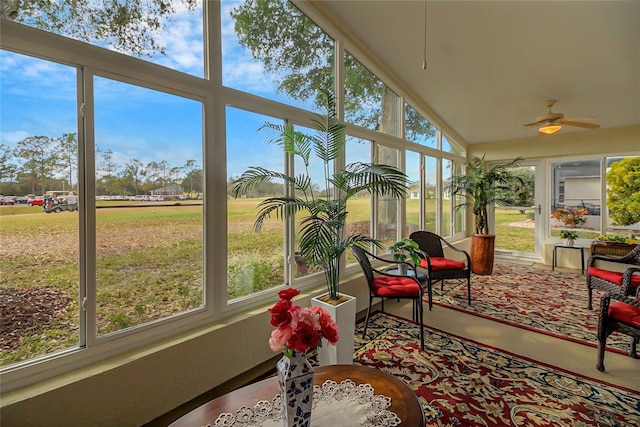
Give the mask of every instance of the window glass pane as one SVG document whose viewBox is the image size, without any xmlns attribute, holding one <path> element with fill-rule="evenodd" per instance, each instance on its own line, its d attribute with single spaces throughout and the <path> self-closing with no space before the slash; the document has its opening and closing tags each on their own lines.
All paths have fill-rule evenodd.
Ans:
<svg viewBox="0 0 640 427">
<path fill-rule="evenodd" d="M 345 50 L 345 121 L 366 128 L 379 131 L 386 134 L 400 137 L 399 118 L 399 97 L 354 57 Z"/>
<path fill-rule="evenodd" d="M 437 148 L 437 130 L 431 123 L 407 103 L 405 103 L 405 136 L 407 140 L 433 148 Z"/>
<path fill-rule="evenodd" d="M 224 85 L 270 99 L 316 111 L 319 105 L 323 105 L 317 98 L 317 88 L 332 90 L 334 86 L 334 41 L 291 3 L 285 0 L 268 1 L 221 1 L 222 37 L 222 81 Z"/>
<path fill-rule="evenodd" d="M 456 207 L 464 203 L 464 198 L 461 194 L 454 197 L 453 207 L 455 216 L 454 227 L 454 233 L 461 233 L 465 231 L 465 209 L 463 208 L 456 209 Z M 455 171 L 455 176 L 460 176 L 465 173 L 463 165 L 458 163 L 454 163 Z"/>
<path fill-rule="evenodd" d="M 601 210 L 607 214 L 605 234 L 628 238 L 633 235 L 640 239 L 640 157 L 613 157 L 605 159 L 607 167 L 606 174 L 607 190 L 606 209 Z"/>
<path fill-rule="evenodd" d="M 311 178 L 311 189 L 313 196 L 310 192 L 306 194 L 299 192 L 295 195 L 305 200 L 309 201 L 316 197 L 323 198 L 332 197 L 333 191 L 333 186 L 328 180 L 333 174 L 334 166 L 332 161 L 328 166 L 327 175 L 325 178 L 325 166 L 322 160 L 312 150 L 307 167 L 301 157 L 296 155 L 294 159 L 295 176 L 307 176 Z M 300 237 L 299 231 L 302 227 L 301 223 L 302 219 L 309 216 L 309 211 L 305 210 L 296 215 L 295 227 L 296 233 L 295 258 L 296 264 L 294 273 L 295 277 L 300 277 L 315 273 L 323 272 L 321 265 L 310 265 L 299 255 L 298 244 Z M 315 137 L 317 133 L 315 130 L 299 126 L 295 126 L 295 130 L 310 137 Z"/>
<path fill-rule="evenodd" d="M 281 285 L 284 281 L 284 222 L 273 215 L 265 221 L 259 233 L 255 231 L 254 224 L 258 214 L 258 204 L 269 197 L 283 196 L 285 192 L 283 181 L 275 179 L 265 181 L 234 199 L 234 182 L 251 167 L 260 167 L 281 173 L 285 172 L 283 149 L 279 145 L 266 143 L 267 134 L 257 131 L 265 122 L 274 123 L 282 123 L 270 117 L 252 113 L 230 107 L 226 107 L 228 196 L 227 205 L 227 272 L 228 276 L 227 289 L 229 300 L 241 297 L 266 289 Z"/>
<path fill-rule="evenodd" d="M 452 209 L 453 205 L 450 194 L 447 192 L 442 192 L 442 206 L 441 211 L 442 215 L 441 220 L 441 230 L 439 234 L 443 237 L 447 237 L 452 235 L 451 224 Z M 451 181 L 453 164 L 452 160 L 442 159 L 442 178 L 441 182 L 444 183 Z"/>
<path fill-rule="evenodd" d="M 25 2 L 19 1 L 7 2 L 15 6 L 16 22 L 122 53 L 173 69 L 201 77 L 204 73 L 203 13 L 201 0 L 179 0 L 167 2 L 147 1 L 124 2 L 112 1 L 49 1 Z"/>
<path fill-rule="evenodd" d="M 2 77 L 0 84 L 2 138 L 0 145 L 0 156 L 2 163 L 0 171 L 1 192 L 0 217 L 0 286 L 1 364 L 5 366 L 21 361 L 37 358 L 79 345 L 79 215 L 77 211 L 69 212 L 64 201 L 70 190 L 77 194 L 78 176 L 76 81 L 77 69 L 1 50 Z M 54 205 L 62 212 L 54 213 L 52 208 L 47 214 L 43 208 L 43 195 L 50 191 L 60 191 L 53 196 L 61 196 L 61 202 Z"/>
<path fill-rule="evenodd" d="M 202 106 L 200 102 L 96 76 L 94 80 L 95 94 L 96 183 L 97 316 L 98 334 L 103 335 L 203 306 L 203 220 L 202 183 Z"/>
<path fill-rule="evenodd" d="M 408 238 L 411 233 L 422 229 L 420 226 L 420 204 L 422 199 L 422 195 L 420 189 L 420 154 L 412 151 L 406 151 L 406 170 L 405 172 L 408 178 L 408 186 L 406 202 L 406 225 L 403 236 Z"/>
<path fill-rule="evenodd" d="M 425 186 L 424 203 L 425 217 L 423 227 L 424 230 L 430 231 L 436 233 L 437 191 L 437 159 L 429 156 L 424 156 L 424 174 Z"/>
<path fill-rule="evenodd" d="M 357 234 L 371 236 L 371 224 L 372 198 L 370 193 L 366 192 L 361 192 L 348 201 L 348 214 L 346 222 L 346 235 L 348 236 Z M 358 162 L 367 163 L 371 163 L 371 142 L 366 140 L 350 136 L 348 135 L 346 145 L 346 164 Z M 347 251 L 347 264 L 356 262 L 355 258 L 350 251 Z"/>
<path fill-rule="evenodd" d="M 450 143 L 448 139 L 444 133 L 442 135 L 442 151 L 452 153 L 463 156 L 466 156 L 466 151 L 459 147 L 455 144 Z"/>
<path fill-rule="evenodd" d="M 560 230 L 567 229 L 578 231 L 579 238 L 589 238 L 598 237 L 600 226 L 600 216 L 602 211 L 600 194 L 601 182 L 600 176 L 601 164 L 599 160 L 586 160 L 566 162 L 552 163 L 551 215 L 550 224 L 551 236 L 560 236 Z"/>
<path fill-rule="evenodd" d="M 381 241 L 384 248 L 397 240 L 398 212 L 398 206 L 399 200 L 390 195 L 386 194 L 378 197 L 377 208 L 377 234 L 376 238 Z M 378 163 L 398 167 L 399 169 L 399 150 L 389 147 L 378 145 Z"/>
</svg>

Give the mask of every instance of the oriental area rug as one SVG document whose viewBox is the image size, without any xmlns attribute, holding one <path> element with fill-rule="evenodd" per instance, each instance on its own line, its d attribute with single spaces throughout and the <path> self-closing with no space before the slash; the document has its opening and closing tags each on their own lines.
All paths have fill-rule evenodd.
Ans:
<svg viewBox="0 0 640 427">
<path fill-rule="evenodd" d="M 354 363 L 373 367 L 392 374 L 410 386 L 419 398 L 427 426 L 636 426 L 640 425 L 640 393 L 580 376 L 480 344 L 425 327 L 425 351 L 420 351 L 419 328 L 414 322 L 383 313 L 375 313 L 369 321 L 366 339 L 362 339 L 362 323 L 357 327 Z"/>
<path fill-rule="evenodd" d="M 514 326 L 591 346 L 597 348 L 597 330 L 599 302 L 603 292 L 594 289 L 593 298 L 593 310 L 587 310 L 586 275 L 544 269 L 526 265 L 496 262 L 492 275 L 473 275 L 471 287 L 472 300 L 471 307 L 467 302 L 467 290 L 466 283 L 451 281 L 446 282 L 442 291 L 440 283 L 433 284 L 433 304 L 439 305 Z M 627 354 L 629 347 L 629 337 L 615 332 L 607 340 L 607 350 Z"/>
</svg>

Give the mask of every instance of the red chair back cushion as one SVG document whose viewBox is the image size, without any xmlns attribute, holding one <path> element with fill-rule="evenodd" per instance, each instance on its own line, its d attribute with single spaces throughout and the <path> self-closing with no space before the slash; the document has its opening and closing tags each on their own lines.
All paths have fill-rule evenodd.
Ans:
<svg viewBox="0 0 640 427">
<path fill-rule="evenodd" d="M 430 257 L 432 271 L 453 270 L 461 270 L 466 268 L 466 263 L 442 257 Z M 421 259 L 420 267 L 427 268 L 427 264 L 426 259 Z"/>
<path fill-rule="evenodd" d="M 608 313 L 609 318 L 631 325 L 635 327 L 640 328 L 640 308 L 623 302 L 621 300 L 610 305 Z"/>
<path fill-rule="evenodd" d="M 623 278 L 623 272 L 611 271 L 602 269 L 594 267 L 588 267 L 588 275 L 594 276 L 599 278 L 610 282 L 615 283 L 621 286 Z M 635 274 L 631 276 L 631 288 L 637 288 L 640 284 L 640 275 Z"/>
<path fill-rule="evenodd" d="M 404 277 L 399 277 L 377 276 L 371 281 L 371 290 L 373 295 L 380 297 L 419 297 L 420 293 L 420 286 L 412 279 Z"/>
</svg>

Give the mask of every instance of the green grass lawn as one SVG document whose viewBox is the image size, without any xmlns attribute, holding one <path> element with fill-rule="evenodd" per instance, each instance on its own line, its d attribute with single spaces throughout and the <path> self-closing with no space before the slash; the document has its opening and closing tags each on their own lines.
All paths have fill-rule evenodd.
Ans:
<svg viewBox="0 0 640 427">
<path fill-rule="evenodd" d="M 117 208 L 127 203 L 99 202 L 96 212 L 96 255 L 97 323 L 99 336 L 200 307 L 203 303 L 203 205 L 185 203 L 180 206 L 159 202 L 149 207 Z M 15 288 L 53 292 L 66 302 L 64 309 L 55 311 L 50 319 L 37 325 L 16 347 L 2 347 L 2 361 L 5 365 L 74 346 L 78 343 L 79 313 L 78 290 L 80 281 L 79 236 L 79 216 L 78 212 L 44 213 L 41 207 L 1 206 L 0 211 L 0 237 L 3 274 L 0 278 L 0 291 Z M 266 221 L 260 234 L 255 232 L 253 226 L 259 199 L 229 199 L 227 203 L 227 262 L 228 298 L 232 299 L 281 284 L 284 280 L 284 224 L 274 217 Z M 515 211 L 496 210 L 496 247 L 533 252 L 533 228 L 516 227 L 510 224 L 525 221 L 527 216 Z M 371 215 L 371 200 L 368 196 L 349 200 L 348 232 L 368 234 Z M 407 223 L 419 226 L 419 200 L 410 198 L 407 202 Z M 435 204 L 431 199 L 427 204 L 427 229 L 435 229 Z M 348 252 L 348 263 L 356 262 Z M 395 218 L 395 212 L 389 212 L 389 218 Z M 307 274 L 317 272 L 316 268 L 308 270 Z M 296 277 L 304 274 L 297 270 Z"/>
</svg>

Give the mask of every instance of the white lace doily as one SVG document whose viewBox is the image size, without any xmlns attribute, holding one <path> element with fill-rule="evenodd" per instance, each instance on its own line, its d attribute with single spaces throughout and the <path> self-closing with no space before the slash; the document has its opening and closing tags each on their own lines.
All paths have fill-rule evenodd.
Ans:
<svg viewBox="0 0 640 427">
<path fill-rule="evenodd" d="M 338 383 L 332 380 L 325 381 L 322 386 L 314 385 L 313 409 L 311 420 L 311 426 L 331 426 L 354 425 L 369 427 L 389 427 L 398 426 L 401 422 L 400 418 L 393 412 L 388 410 L 391 404 L 391 398 L 381 395 L 375 395 L 373 387 L 369 384 L 355 384 L 350 378 Z M 221 413 L 213 424 L 216 427 L 282 427 L 280 395 L 276 395 L 271 401 L 262 400 L 257 402 L 253 407 L 242 407 L 234 413 Z M 205 427 L 211 427 L 210 423 Z"/>
</svg>

